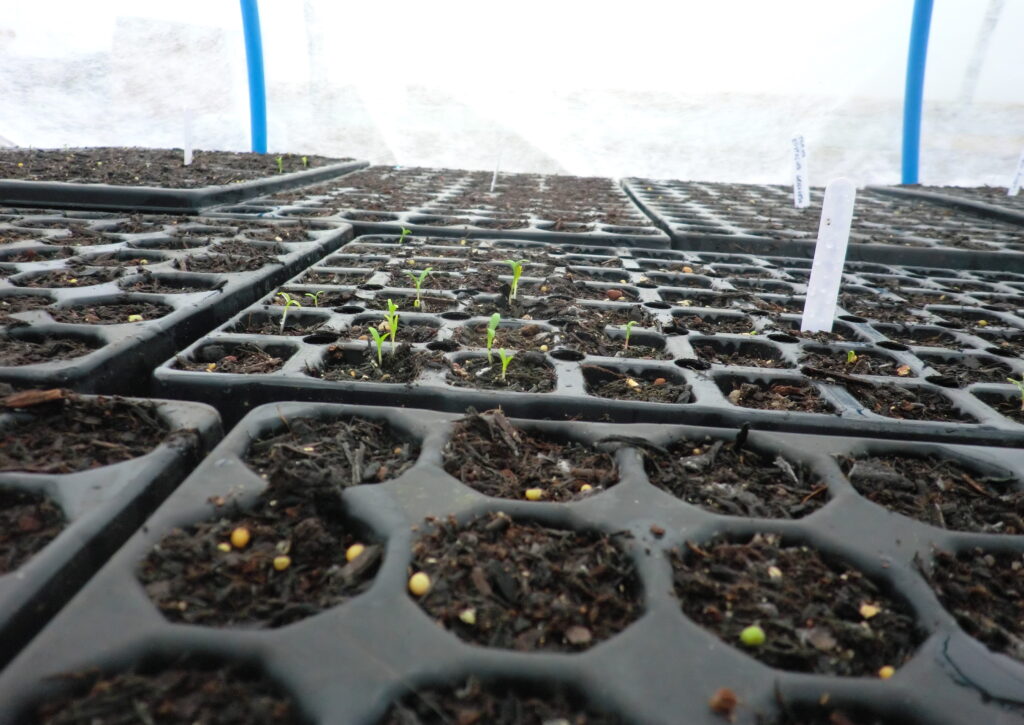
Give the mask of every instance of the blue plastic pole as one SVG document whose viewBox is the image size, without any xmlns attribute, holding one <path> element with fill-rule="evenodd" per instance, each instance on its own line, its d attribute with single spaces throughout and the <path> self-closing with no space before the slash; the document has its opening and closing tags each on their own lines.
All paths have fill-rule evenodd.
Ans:
<svg viewBox="0 0 1024 725">
<path fill-rule="evenodd" d="M 919 155 L 923 92 L 930 25 L 933 6 L 933 0 L 915 0 L 908 54 L 905 91 L 903 125 L 902 166 L 902 184 L 918 184 Z"/>
<path fill-rule="evenodd" d="M 252 152 L 267 153 L 266 96 L 262 44 L 257 0 L 240 0 L 241 6 L 247 60 L 250 106 Z"/>
</svg>

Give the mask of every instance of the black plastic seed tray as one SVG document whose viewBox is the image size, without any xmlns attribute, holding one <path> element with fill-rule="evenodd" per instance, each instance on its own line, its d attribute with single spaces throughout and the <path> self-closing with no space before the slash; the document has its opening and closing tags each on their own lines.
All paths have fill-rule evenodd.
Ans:
<svg viewBox="0 0 1024 725">
<path fill-rule="evenodd" d="M 697 251 L 740 252 L 812 258 L 820 219 L 823 189 L 811 189 L 811 207 L 794 209 L 791 190 L 780 186 L 626 179 L 622 183 L 627 192 L 673 239 L 673 248 Z M 900 264 L 916 264 L 962 269 L 1001 269 L 1024 272 L 1024 234 L 1018 225 L 949 207 L 907 198 L 898 198 L 870 189 L 858 192 L 847 257 L 852 260 Z"/>
<path fill-rule="evenodd" d="M 153 186 L 127 186 L 93 183 L 78 183 L 0 179 L 0 203 L 19 206 L 57 208 L 114 210 L 132 212 L 198 213 L 203 208 L 218 204 L 235 203 L 263 194 L 314 184 L 337 177 L 367 166 L 367 162 L 350 160 L 292 173 L 274 174 L 262 178 L 234 183 L 194 188 L 165 188 Z M 268 156 L 268 169 L 274 167 Z"/>
<path fill-rule="evenodd" d="M 225 205 L 208 210 L 209 214 L 246 218 L 316 217 L 353 223 L 359 233 L 395 233 L 405 227 L 417 234 L 474 238 L 513 238 L 561 242 L 575 241 L 597 245 L 666 248 L 670 239 L 650 222 L 610 178 L 501 174 L 494 192 L 490 191 L 492 173 L 418 168 L 372 167 L 367 170 L 315 188 L 254 199 L 242 205 Z"/>
<path fill-rule="evenodd" d="M 858 284 L 855 273 L 843 295 L 836 335 L 797 338 L 804 290 L 802 260 L 688 253 L 647 250 L 565 247 L 504 240 L 452 245 L 441 240 L 364 236 L 295 278 L 156 369 L 153 384 L 161 396 L 211 401 L 230 422 L 242 417 L 249 406 L 286 399 L 420 407 L 454 412 L 499 406 L 517 417 L 750 426 L 758 429 L 968 442 L 1012 447 L 1024 441 L 1024 420 L 1013 402 L 1021 396 L 1008 378 L 1024 373 L 1024 364 L 973 331 L 1024 332 L 1024 320 L 1012 314 L 949 304 L 916 306 L 893 294 Z M 417 369 L 384 379 L 368 368 L 376 355 L 368 328 L 384 324 L 388 299 L 400 305 L 398 343 L 407 342 Z M 494 366 L 501 346 L 519 351 L 508 369 L 528 382 L 518 391 L 487 377 L 486 324 L 496 310 L 509 343 L 499 337 L 492 350 Z M 930 330 L 960 341 L 973 352 L 929 350 L 930 339 L 912 336 Z M 509 256 L 526 263 L 516 306 L 508 305 Z M 410 275 L 435 264 L 417 310 Z M 997 289 L 1004 283 L 973 281 L 968 273 L 934 269 L 962 284 Z M 871 264 L 870 270 L 917 282 L 908 270 Z M 285 314 L 280 292 L 308 303 Z M 392 345 L 385 341 L 380 361 L 391 365 Z M 243 370 L 233 367 L 240 357 L 256 365 Z M 630 345 L 624 340 L 628 322 L 632 320 Z"/>
<path fill-rule="evenodd" d="M 842 468 L 843 460 L 895 455 L 953 460 L 977 477 L 1006 476 L 1018 492 L 1024 472 L 1024 451 L 751 431 L 741 445 L 794 476 L 803 470 L 822 505 L 795 518 L 751 518 L 710 512 L 699 499 L 685 500 L 651 483 L 642 456 L 672 447 L 736 448 L 737 429 L 509 421 L 535 435 L 596 446 L 614 453 L 619 481 L 567 504 L 488 498 L 446 473 L 442 466 L 456 415 L 388 408 L 286 403 L 254 409 L 30 646 L 0 676 L 0 723 L 24 723 L 35 706 L 75 687 L 76 679 L 57 675 L 96 668 L 111 674 L 142 663 L 150 671 L 184 654 L 258 667 L 292 697 L 309 722 L 366 725 L 378 724 L 392 703 L 420 689 L 438 685 L 460 686 L 469 677 L 531 683 L 534 695 L 556 685 L 570 686 L 594 711 L 619 714 L 623 722 L 764 725 L 786 722 L 782 709 L 815 713 L 800 722 L 828 722 L 833 710 L 860 713 L 852 721 L 907 725 L 1016 724 L 1024 718 L 1024 664 L 966 635 L 922 574 L 933 570 L 936 549 L 1022 558 L 1024 542 L 1020 536 L 952 531 L 889 512 L 859 495 Z M 288 626 L 266 629 L 172 624 L 150 599 L 164 595 L 160 587 L 147 590 L 135 576 L 142 562 L 173 529 L 232 516 L 236 505 L 246 510 L 268 483 L 243 461 L 253 440 L 286 432 L 302 416 L 329 423 L 354 417 L 385 422 L 416 463 L 384 483 L 348 486 L 341 493 L 341 527 L 384 549 L 370 586 L 338 606 L 305 610 Z M 516 522 L 531 522 L 569 532 L 629 532 L 615 538 L 636 574 L 640 616 L 597 646 L 561 644 L 555 651 L 525 652 L 469 644 L 463 638 L 469 628 L 454 632 L 435 622 L 407 592 L 414 542 L 434 529 L 425 518 L 455 516 L 460 526 L 500 510 Z M 904 607 L 918 644 L 905 661 L 893 662 L 894 675 L 883 680 L 872 671 L 846 677 L 770 668 L 736 641 L 724 641 L 683 613 L 684 602 L 673 585 L 671 551 L 695 560 L 719 540 L 747 541 L 754 534 L 779 535 L 784 545 L 809 547 L 856 579 L 865 576 L 892 605 Z M 883 642 L 887 635 L 863 604 L 850 626 Z M 708 704 L 723 687 L 737 697 L 731 713 L 715 714 Z M 308 550 L 291 547 L 292 567 L 301 567 Z M 426 568 L 439 592 L 447 574 Z M 782 580 L 798 572 L 780 569 L 768 575 Z M 753 561 L 749 571 L 759 571 L 772 561 Z M 818 632 L 816 640 L 826 652 L 829 641 Z M 747 491 L 748 498 L 771 495 L 766 491 Z M 247 556 L 203 552 L 200 557 Z"/>
<path fill-rule="evenodd" d="M 315 222 L 232 222 L 153 215 L 120 216 L 95 212 L 52 212 L 3 216 L 0 237 L 11 241 L 0 245 L 0 331 L 6 350 L 0 356 L 0 381 L 29 385 L 68 386 L 82 392 L 144 394 L 150 372 L 156 364 L 324 254 L 334 250 L 351 238 L 351 226 Z"/>
<path fill-rule="evenodd" d="M 15 569 L 0 575 L 0 667 L 8 662 L 74 594 L 201 459 L 221 437 L 220 421 L 216 411 L 206 405 L 190 402 L 153 400 L 155 411 L 166 423 L 170 434 L 157 448 L 137 458 L 88 470 L 66 473 L 0 472 L 0 490 L 29 492 L 47 497 L 62 513 L 65 525 L 57 537 Z M 0 437 L 32 416 L 31 408 L 0 413 Z M 53 452 L 54 461 L 60 460 L 59 452 Z M 93 400 L 95 396 L 80 396 L 85 400 Z"/>
<path fill-rule="evenodd" d="M 870 186 L 873 191 L 902 198 L 926 201 L 957 207 L 980 215 L 1018 224 L 1024 223 L 1024 195 L 1009 196 L 1007 187 L 950 187 L 913 185 L 914 186 Z"/>
</svg>

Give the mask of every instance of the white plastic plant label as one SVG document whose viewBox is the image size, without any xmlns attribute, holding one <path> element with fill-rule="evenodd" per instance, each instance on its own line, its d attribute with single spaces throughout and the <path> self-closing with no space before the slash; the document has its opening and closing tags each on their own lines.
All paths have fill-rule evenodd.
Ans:
<svg viewBox="0 0 1024 725">
<path fill-rule="evenodd" d="M 1022 152 L 1013 178 L 1008 190 L 1008 196 L 1015 196 L 1019 193 L 1022 183 L 1024 183 L 1024 152 Z"/>
<path fill-rule="evenodd" d="M 816 332 L 820 331 L 831 332 L 848 245 L 856 194 L 854 183 L 844 177 L 830 181 L 826 187 L 814 256 L 800 331 Z"/>
<path fill-rule="evenodd" d="M 193 158 L 193 142 L 192 138 L 193 114 L 191 109 L 186 108 L 183 112 L 183 165 L 187 166 L 191 165 Z"/>
<path fill-rule="evenodd" d="M 793 151 L 794 175 L 794 204 L 796 208 L 807 208 L 810 204 L 810 194 L 807 176 L 806 149 L 803 135 L 796 135 L 791 140 Z"/>
</svg>

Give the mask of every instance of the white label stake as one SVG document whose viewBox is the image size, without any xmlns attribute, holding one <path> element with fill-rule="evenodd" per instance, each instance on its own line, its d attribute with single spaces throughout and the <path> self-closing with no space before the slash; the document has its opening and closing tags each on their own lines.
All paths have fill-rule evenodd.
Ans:
<svg viewBox="0 0 1024 725">
<path fill-rule="evenodd" d="M 830 181 L 826 187 L 817 241 L 801 325 L 801 331 L 831 331 L 847 250 L 856 194 L 854 183 L 844 177 Z"/>
<path fill-rule="evenodd" d="M 791 138 L 794 160 L 794 203 L 796 208 L 806 208 L 811 205 L 807 177 L 806 150 L 803 135 L 798 135 Z"/>
<path fill-rule="evenodd" d="M 1015 174 L 1011 183 L 1008 189 L 1008 196 L 1015 196 L 1019 193 L 1022 183 L 1024 183 L 1024 152 L 1021 153 L 1018 163 Z"/>
<path fill-rule="evenodd" d="M 490 191 L 492 194 L 495 190 L 497 180 L 502 156 L 502 149 L 499 149 L 498 157 L 497 158 L 494 173 L 492 177 L 492 181 L 490 187 Z"/>
<path fill-rule="evenodd" d="M 183 163 L 186 166 L 191 165 L 193 158 L 192 123 L 192 113 L 191 109 L 185 109 L 183 115 L 184 132 Z"/>
</svg>

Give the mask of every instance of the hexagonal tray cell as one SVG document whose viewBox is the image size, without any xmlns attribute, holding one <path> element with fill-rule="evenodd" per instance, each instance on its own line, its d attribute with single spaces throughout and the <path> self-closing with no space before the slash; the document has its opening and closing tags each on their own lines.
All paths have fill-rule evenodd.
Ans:
<svg viewBox="0 0 1024 725">
<path fill-rule="evenodd" d="M 506 350 L 504 357 L 500 349 L 489 361 L 486 355 L 458 353 L 449 361 L 449 372 L 446 379 L 452 386 L 488 390 L 492 389 L 528 393 L 547 393 L 555 390 L 557 379 L 555 369 L 547 360 L 543 354 L 531 351 L 514 353 Z"/>
<path fill-rule="evenodd" d="M 70 395 L 62 390 L 11 392 L 8 387 L 0 401 L 0 500 L 4 522 L 0 528 L 0 665 L 7 663 L 123 541 L 138 522 L 172 489 L 221 433 L 216 412 L 201 404 Z"/>
<path fill-rule="evenodd" d="M 443 467 L 450 474 L 468 486 L 489 496 L 517 500 L 566 502 L 588 498 L 617 484 L 620 476 L 613 458 L 609 453 L 579 441 L 555 438 L 515 426 L 499 410 L 487 415 L 472 413 L 456 424 L 443 451 Z"/>
<path fill-rule="evenodd" d="M 178 356 L 174 361 L 177 369 L 208 373 L 249 375 L 272 373 L 281 369 L 296 350 L 292 346 L 280 344 L 267 344 L 261 345 L 243 342 L 210 344 L 199 348 L 191 355 L 187 357 Z"/>
<path fill-rule="evenodd" d="M 594 531 L 575 531 L 522 522 L 500 513 L 487 514 L 463 525 L 454 520 L 436 521 L 413 543 L 410 573 L 426 573 L 432 585 L 418 600 L 420 607 L 442 626 L 467 641 L 484 646 L 529 651 L 581 651 L 610 638 L 626 629 L 641 613 L 642 595 L 636 570 L 620 538 Z"/>
<path fill-rule="evenodd" d="M 802 518 L 821 508 L 829 501 L 828 487 L 801 462 L 794 463 L 779 455 L 764 455 L 746 444 L 748 433 L 744 430 L 731 440 L 706 438 L 676 441 L 666 447 L 652 445 L 641 447 L 646 475 L 652 485 L 686 502 L 710 512 L 728 516 L 793 519 Z"/>
<path fill-rule="evenodd" d="M 827 374 L 884 376 L 905 378 L 917 376 L 910 365 L 888 353 L 864 346 L 825 347 L 806 345 L 804 349 L 804 354 L 799 361 L 802 368 L 812 368 Z"/>
<path fill-rule="evenodd" d="M 784 368 L 793 367 L 793 363 L 785 357 L 781 349 L 769 342 L 758 342 L 733 339 L 695 338 L 691 336 L 690 343 L 698 358 L 712 364 L 725 366 L 740 367 Z"/>
<path fill-rule="evenodd" d="M 843 560 L 798 543 L 787 543 L 774 534 L 757 534 L 734 541 L 687 542 L 686 548 L 670 552 L 675 593 L 685 614 L 719 638 L 771 667 L 784 670 L 846 676 L 876 676 L 884 667 L 899 668 L 905 664 L 925 638 L 922 626 L 915 622 L 914 612 L 902 598 L 891 593 L 892 584 L 877 582 Z"/>
<path fill-rule="evenodd" d="M 941 354 L 918 353 L 917 356 L 930 368 L 937 372 L 925 378 L 930 382 L 947 387 L 963 387 L 977 383 L 1005 384 L 1009 378 L 1014 376 L 1017 370 L 1001 358 L 984 355 L 959 355 L 951 353 Z"/>
<path fill-rule="evenodd" d="M 855 384 L 848 384 L 846 388 L 850 395 L 874 414 L 902 420 L 946 421 L 961 423 L 978 423 L 977 419 L 940 391 L 919 385 L 910 386 L 860 381 Z"/>
<path fill-rule="evenodd" d="M 201 334 L 266 293 L 269 289 L 323 255 L 341 246 L 350 237 L 351 228 L 317 227 L 294 223 L 239 222 L 212 224 L 159 215 L 110 216 L 82 219 L 68 218 L 68 212 L 47 212 L 40 215 L 56 235 L 69 229 L 85 230 L 103 240 L 104 249 L 78 258 L 19 262 L 9 284 L 27 289 L 44 289 L 54 305 L 37 311 L 20 311 L 15 318 L 22 335 L 30 337 L 75 335 L 89 331 L 90 356 L 59 357 L 60 349 L 39 348 L 28 363 L 14 367 L 0 362 L 0 381 L 22 384 L 73 386 L 78 391 L 115 393 L 148 392 L 148 377 L 156 361 L 166 359 Z M 213 260 L 239 260 L 238 270 L 221 273 L 181 272 L 182 260 L 195 254 L 187 246 L 197 244 L 205 248 L 201 254 Z M 160 252 L 136 251 L 132 247 L 174 239 L 188 243 L 184 249 L 167 248 Z M 29 241 L 12 244 L 12 252 L 37 250 L 38 243 Z M 247 234 L 273 234 L 274 241 L 250 241 Z M 8 224 L 24 223 L 23 214 Z"/>
<path fill-rule="evenodd" d="M 715 378 L 716 383 L 729 402 L 739 407 L 776 411 L 789 411 L 811 413 L 828 413 L 834 411 L 834 406 L 822 398 L 819 391 L 815 385 L 799 379 L 747 380 L 734 375 L 722 375 Z"/>
<path fill-rule="evenodd" d="M 680 405 L 694 403 L 696 399 L 692 387 L 681 374 L 670 369 L 658 368 L 645 368 L 639 365 L 628 365 L 616 364 L 598 365 L 587 363 L 581 366 L 587 393 L 602 398 L 629 401 Z"/>
<path fill-rule="evenodd" d="M 860 495 L 891 511 L 946 530 L 1024 535 L 1024 483 L 1007 470 L 995 466 L 932 456 L 889 455 L 848 458 L 841 461 L 842 468 L 850 482 Z"/>
</svg>

